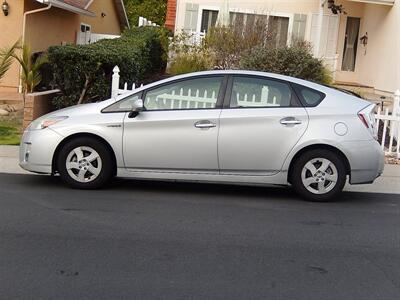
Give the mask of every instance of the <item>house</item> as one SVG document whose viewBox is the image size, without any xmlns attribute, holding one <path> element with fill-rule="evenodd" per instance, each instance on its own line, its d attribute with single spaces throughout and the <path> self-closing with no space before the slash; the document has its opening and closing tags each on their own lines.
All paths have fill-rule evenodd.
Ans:
<svg viewBox="0 0 400 300">
<path fill-rule="evenodd" d="M 29 44 L 33 53 L 45 51 L 50 46 L 54 45 L 77 44 L 84 44 L 92 42 L 102 38 L 112 38 L 120 35 L 123 30 L 129 26 L 123 2 L 123 0 L 0 0 L 0 5 L 2 3 L 3 12 L 0 12 L 0 27 L 2 31 L 0 38 L 0 47 L 7 47 L 15 43 L 18 38 L 22 38 L 23 42 Z M 0 93 L 17 93 L 19 85 L 19 75 L 20 69 L 17 63 L 14 64 L 0 83 Z"/>
<path fill-rule="evenodd" d="M 278 26 L 277 40 L 279 44 L 290 44 L 293 40 L 303 39 L 312 43 L 314 52 L 317 57 L 323 58 L 332 72 L 335 81 L 340 84 L 369 87 L 373 88 L 376 93 L 391 94 L 400 88 L 400 0 L 254 0 L 250 1 L 234 0 L 168 0 L 166 22 L 166 26 L 177 33 L 182 30 L 196 32 L 206 32 L 210 27 L 214 26 L 224 1 L 228 3 L 231 22 L 238 20 L 244 24 L 252 20 L 256 16 L 266 16 Z"/>
</svg>

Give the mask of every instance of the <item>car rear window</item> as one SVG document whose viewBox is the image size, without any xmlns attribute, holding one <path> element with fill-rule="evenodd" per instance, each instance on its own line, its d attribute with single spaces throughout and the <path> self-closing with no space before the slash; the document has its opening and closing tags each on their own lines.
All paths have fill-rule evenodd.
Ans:
<svg viewBox="0 0 400 300">
<path fill-rule="evenodd" d="M 309 107 L 314 107 L 318 105 L 326 96 L 325 94 L 321 92 L 311 88 L 296 84 L 293 84 L 293 87 L 300 100 L 304 106 Z"/>
</svg>

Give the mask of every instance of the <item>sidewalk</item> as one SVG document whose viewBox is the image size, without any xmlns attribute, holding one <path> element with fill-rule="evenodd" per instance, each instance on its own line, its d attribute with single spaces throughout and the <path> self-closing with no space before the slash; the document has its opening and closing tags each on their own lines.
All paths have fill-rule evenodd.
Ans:
<svg viewBox="0 0 400 300">
<path fill-rule="evenodd" d="M 8 146 L 0 145 L 0 173 L 22 174 L 32 174 L 22 169 L 19 165 L 19 146 Z"/>
<path fill-rule="evenodd" d="M 381 193 L 400 194 L 400 165 L 390 165 L 386 164 L 384 172 L 381 177 L 377 178 L 373 184 L 361 185 L 352 185 L 346 184 L 345 191 L 363 192 L 372 193 Z M 4 146 L 0 145 L 0 173 L 23 174 L 34 174 L 29 172 L 28 172 L 19 167 L 18 163 L 19 159 L 18 157 L 19 147 L 17 146 Z"/>
</svg>

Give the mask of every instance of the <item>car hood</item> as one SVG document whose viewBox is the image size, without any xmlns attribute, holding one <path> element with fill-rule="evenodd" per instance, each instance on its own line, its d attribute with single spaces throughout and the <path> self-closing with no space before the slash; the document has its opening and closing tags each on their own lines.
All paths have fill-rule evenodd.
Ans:
<svg viewBox="0 0 400 300">
<path fill-rule="evenodd" d="M 115 100 L 113 99 L 109 99 L 107 100 L 95 103 L 82 104 L 69 107 L 54 111 L 44 116 L 44 117 L 53 116 L 72 116 L 81 115 L 85 114 L 98 112 L 107 106 L 115 102 Z"/>
</svg>

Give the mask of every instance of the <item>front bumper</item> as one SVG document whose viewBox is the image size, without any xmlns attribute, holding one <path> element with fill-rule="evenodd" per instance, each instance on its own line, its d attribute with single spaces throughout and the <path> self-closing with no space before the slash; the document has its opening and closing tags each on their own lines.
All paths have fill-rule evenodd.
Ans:
<svg viewBox="0 0 400 300">
<path fill-rule="evenodd" d="M 45 129 L 28 131 L 25 131 L 23 135 L 21 140 L 19 157 L 20 165 L 25 170 L 38 173 L 52 174 L 52 162 L 54 153 L 57 147 L 64 137 L 49 128 Z"/>
<path fill-rule="evenodd" d="M 360 184 L 371 183 L 378 177 L 383 173 L 384 167 L 384 153 L 381 148 L 380 144 L 374 140 L 368 141 L 344 142 L 343 145 L 345 149 L 346 155 L 349 161 L 351 169 L 350 180 L 350 184 Z"/>
</svg>

